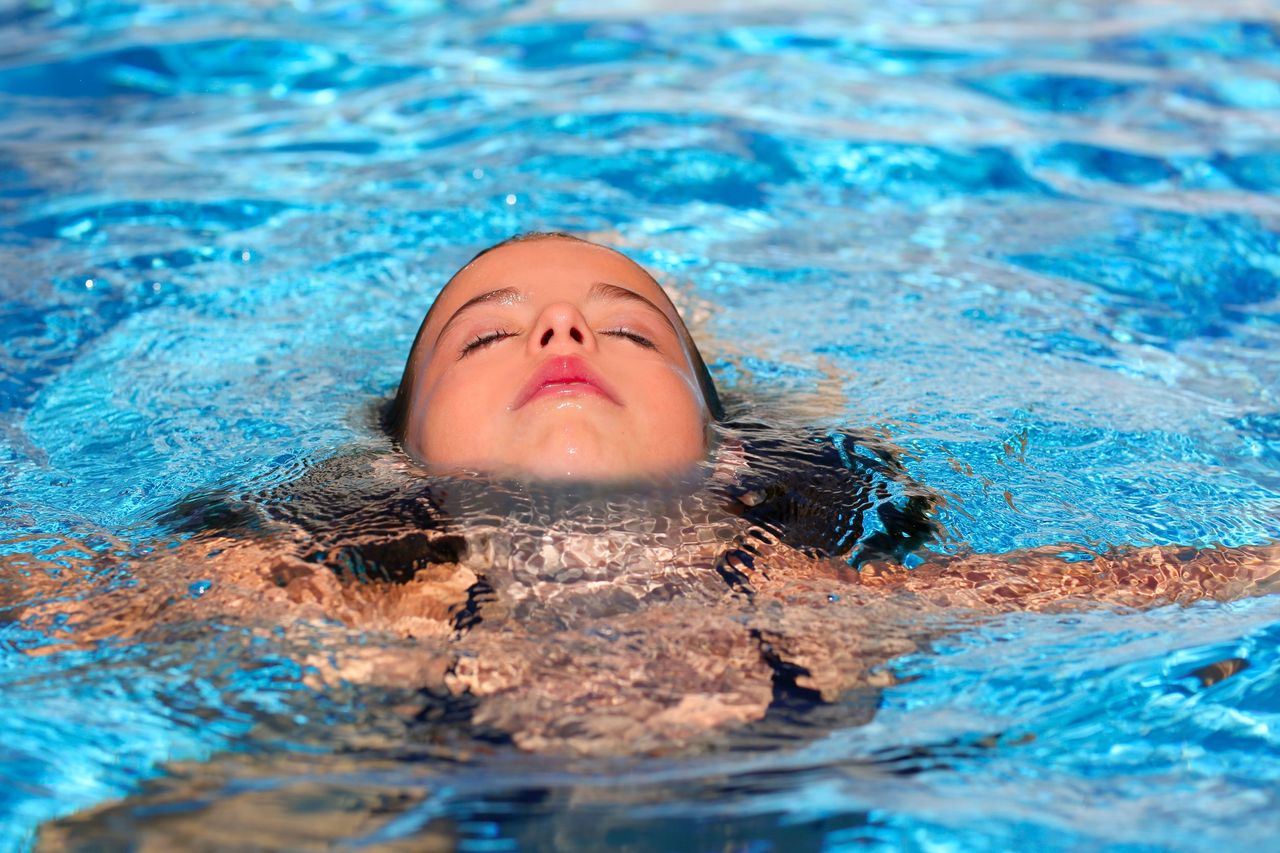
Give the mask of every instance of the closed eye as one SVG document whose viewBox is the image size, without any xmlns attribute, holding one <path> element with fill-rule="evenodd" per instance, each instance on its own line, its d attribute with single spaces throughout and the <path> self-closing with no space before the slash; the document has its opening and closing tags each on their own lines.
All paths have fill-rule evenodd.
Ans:
<svg viewBox="0 0 1280 853">
<path fill-rule="evenodd" d="M 504 330 L 496 330 L 482 333 L 469 340 L 462 348 L 458 357 L 460 359 L 489 345 L 510 337 L 515 337 L 517 333 Z"/>
<path fill-rule="evenodd" d="M 623 328 L 604 330 L 598 334 L 620 337 L 631 341 L 647 349 L 656 349 L 656 345 L 649 339 L 633 331 Z"/>
</svg>

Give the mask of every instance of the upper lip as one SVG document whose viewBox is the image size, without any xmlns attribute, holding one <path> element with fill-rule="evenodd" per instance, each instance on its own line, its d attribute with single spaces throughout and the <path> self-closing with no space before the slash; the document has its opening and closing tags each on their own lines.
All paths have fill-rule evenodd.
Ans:
<svg viewBox="0 0 1280 853">
<path fill-rule="evenodd" d="M 588 386 L 616 404 L 620 401 L 609 387 L 583 359 L 575 356 L 550 357 L 538 367 L 522 388 L 513 406 L 514 409 L 519 409 L 546 387 L 560 385 L 570 386 L 579 384 Z"/>
</svg>

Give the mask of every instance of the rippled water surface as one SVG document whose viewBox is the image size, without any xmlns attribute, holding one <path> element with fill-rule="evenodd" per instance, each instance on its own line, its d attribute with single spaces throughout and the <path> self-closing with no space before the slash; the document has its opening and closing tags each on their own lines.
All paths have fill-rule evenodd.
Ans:
<svg viewBox="0 0 1280 853">
<path fill-rule="evenodd" d="M 13 3 L 0 10 L 0 544 L 8 561 L 0 592 L 21 599 L 24 577 L 93 572 L 95 555 L 139 556 L 164 536 L 156 518 L 191 491 L 281 480 L 344 447 L 377 443 L 369 409 L 393 389 L 423 310 L 450 272 L 483 246 L 525 229 L 570 229 L 622 247 L 671 286 L 723 390 L 740 405 L 818 428 L 878 429 L 904 450 L 911 475 L 945 497 L 936 551 L 1268 542 L 1280 534 L 1280 6 L 1265 1 L 969 2 L 718 4 L 473 2 L 132 3 L 87 1 Z M 353 686 L 317 688 L 293 639 L 209 621 L 155 642 L 55 640 L 35 623 L 0 622 L 0 847 L 26 849 L 44 821 L 83 813 L 42 833 L 53 844 L 97 850 L 110 839 L 153 839 L 158 849 L 242 844 L 308 849 L 343 842 L 383 849 L 627 846 L 631 849 L 955 848 L 1267 849 L 1279 831 L 1280 602 L 1265 598 L 1139 613 L 1015 614 L 963 628 L 886 664 L 897 684 L 773 721 L 755 742 L 694 754 L 578 759 L 526 753 L 466 729 L 466 707 L 443 706 L 424 734 L 381 709 L 409 699 Z M 1245 658 L 1248 669 L 1210 688 L 1188 675 L 1206 663 Z"/>
</svg>

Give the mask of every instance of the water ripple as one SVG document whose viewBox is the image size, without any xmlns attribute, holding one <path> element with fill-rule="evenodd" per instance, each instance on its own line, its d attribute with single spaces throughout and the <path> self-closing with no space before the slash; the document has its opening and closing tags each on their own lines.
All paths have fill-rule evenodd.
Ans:
<svg viewBox="0 0 1280 853">
<path fill-rule="evenodd" d="M 1280 537 L 1280 158 L 1280 17 L 1268 2 L 926 0 L 889 4 L 655 2 L 324 0 L 286 4 L 20 3 L 0 10 L 0 535 L 4 560 L 54 584 L 93 560 L 66 543 L 122 540 L 93 554 L 151 548 L 152 519 L 193 490 L 271 488 L 340 448 L 378 441 L 370 408 L 393 387 L 420 316 L 449 273 L 484 245 L 528 228 L 573 228 L 626 248 L 671 286 L 736 410 L 825 427 L 874 428 L 903 448 L 906 468 L 944 501 L 942 549 L 1088 548 L 1149 543 L 1249 543 Z M 957 613 L 929 646 L 888 666 L 899 679 L 880 699 L 852 694 L 828 706 L 779 706 L 736 754 L 552 767 L 461 727 L 471 710 L 433 697 L 306 687 L 302 662 L 335 649 L 193 622 L 151 647 L 113 642 L 59 651 L 31 625 L 0 624 L 0 676 L 4 696 L 0 846 L 24 846 L 40 820 L 132 793 L 168 759 L 196 760 L 142 794 L 55 830 L 99 842 L 112 826 L 161 833 L 155 804 L 200 839 L 229 824 L 217 809 L 238 803 L 243 818 L 349 840 L 495 844 L 495 839 L 672 846 L 736 846 L 767 836 L 803 847 L 846 844 L 917 847 L 1264 846 L 1274 834 L 1275 610 L 1265 600 L 1140 614 L 1027 615 L 980 624 Z M 314 803 L 365 823 L 317 829 Z M 1249 665 L 1210 685 L 1195 674 L 1232 660 Z M 387 709 L 426 703 L 415 729 Z M 177 597 L 201 596 L 208 579 L 194 575 Z"/>
</svg>

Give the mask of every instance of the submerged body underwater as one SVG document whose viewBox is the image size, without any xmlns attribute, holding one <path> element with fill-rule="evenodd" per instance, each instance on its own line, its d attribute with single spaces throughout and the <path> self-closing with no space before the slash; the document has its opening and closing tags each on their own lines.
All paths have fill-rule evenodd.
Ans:
<svg viewBox="0 0 1280 853">
<path fill-rule="evenodd" d="M 1268 585 L 1280 523 L 1280 294 L 1275 111 L 1280 108 L 1280 11 L 1261 5 L 969 2 L 667 10 L 638 5 L 321 3 L 290 7 L 23 3 L 0 15 L 0 252 L 6 271 L 0 322 L 0 810 L 0 848 L 510 849 L 613 846 L 641 850 L 846 848 L 1264 849 L 1275 835 L 1280 608 Z M 378 423 L 426 304 L 467 256 L 519 230 L 565 228 L 623 248 L 662 279 L 691 327 L 730 411 L 709 462 L 687 477 L 623 491 L 426 475 L 394 448 Z"/>
</svg>

